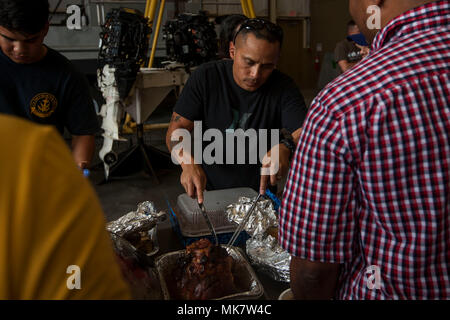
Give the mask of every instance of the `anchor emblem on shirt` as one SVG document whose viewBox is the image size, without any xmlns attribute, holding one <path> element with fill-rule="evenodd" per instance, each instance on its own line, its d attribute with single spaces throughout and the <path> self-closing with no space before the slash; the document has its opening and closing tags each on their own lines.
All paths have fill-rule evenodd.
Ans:
<svg viewBox="0 0 450 320">
<path fill-rule="evenodd" d="M 41 118 L 46 118 L 50 116 L 56 110 L 57 104 L 57 100 L 55 96 L 49 93 L 41 93 L 37 95 L 31 100 L 30 107 L 30 109 L 32 114 Z"/>
</svg>

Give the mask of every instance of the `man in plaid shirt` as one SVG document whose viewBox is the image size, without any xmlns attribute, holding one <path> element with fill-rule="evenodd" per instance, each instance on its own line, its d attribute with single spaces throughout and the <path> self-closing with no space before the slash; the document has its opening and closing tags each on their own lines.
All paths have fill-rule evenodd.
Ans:
<svg viewBox="0 0 450 320">
<path fill-rule="evenodd" d="M 280 216 L 280 243 L 292 255 L 291 270 L 291 287 L 296 298 L 336 299 L 450 299 L 450 33 L 450 1 L 386 0 L 350 0 L 350 12 L 367 39 L 373 40 L 371 53 L 362 63 L 327 86 L 314 100 L 307 117 L 285 189 Z M 371 30 L 366 23 L 370 15 L 369 6 L 376 4 L 381 10 L 381 30 Z"/>
</svg>

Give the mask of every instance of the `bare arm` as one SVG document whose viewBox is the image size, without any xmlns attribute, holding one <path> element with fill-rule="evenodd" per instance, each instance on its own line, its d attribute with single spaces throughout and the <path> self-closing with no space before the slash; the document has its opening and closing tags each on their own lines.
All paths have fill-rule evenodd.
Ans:
<svg viewBox="0 0 450 320">
<path fill-rule="evenodd" d="M 79 168 L 88 168 L 92 160 L 95 150 L 95 139 L 94 135 L 84 135 L 80 136 L 72 135 L 72 155 L 76 163 Z"/>
<path fill-rule="evenodd" d="M 173 112 L 169 126 L 166 136 L 166 144 L 170 152 L 172 152 L 174 146 L 178 144 L 182 140 L 178 141 L 172 141 L 172 135 L 175 130 L 180 129 L 185 129 L 189 131 L 190 132 L 192 132 L 194 127 L 194 122 L 191 121 L 174 112 Z"/>
<path fill-rule="evenodd" d="M 351 63 L 345 60 L 342 60 L 338 62 L 338 64 L 342 71 L 344 73 L 355 66 L 356 64 L 357 66 L 357 62 L 355 63 Z"/>
<path fill-rule="evenodd" d="M 292 136 L 295 143 L 297 145 L 299 141 L 302 130 L 302 128 L 300 128 L 298 129 L 292 133 Z"/>
<path fill-rule="evenodd" d="M 340 269 L 340 264 L 314 262 L 302 259 L 296 257 L 292 257 L 290 266 L 291 284 L 291 288 L 296 299 L 315 300 L 329 300 L 334 298 Z"/>
<path fill-rule="evenodd" d="M 188 195 L 193 198 L 197 197 L 198 203 L 203 203 L 203 192 L 206 187 L 206 176 L 201 166 L 194 163 L 194 158 L 192 155 L 191 150 L 174 150 L 176 145 L 182 142 L 182 138 L 176 141 L 173 141 L 173 133 L 178 129 L 184 129 L 192 133 L 194 126 L 194 122 L 191 121 L 174 112 L 166 136 L 166 144 L 173 157 L 174 157 L 181 166 L 183 171 L 180 180 Z"/>
</svg>

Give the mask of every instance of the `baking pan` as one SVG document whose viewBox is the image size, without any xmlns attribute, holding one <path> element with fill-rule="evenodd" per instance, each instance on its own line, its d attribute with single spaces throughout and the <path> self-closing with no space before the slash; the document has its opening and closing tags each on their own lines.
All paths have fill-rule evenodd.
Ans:
<svg viewBox="0 0 450 320">
<path fill-rule="evenodd" d="M 235 285 L 239 290 L 237 293 L 219 298 L 213 300 L 250 300 L 257 299 L 263 295 L 264 291 L 263 287 L 249 263 L 245 258 L 241 249 L 237 247 L 230 247 L 222 244 L 234 261 L 233 274 L 235 278 Z M 181 250 L 162 255 L 156 259 L 155 263 L 159 278 L 164 300 L 172 300 L 171 295 L 169 291 L 167 279 L 173 279 L 174 268 L 178 268 L 177 260 L 186 254 L 186 250 Z"/>
</svg>

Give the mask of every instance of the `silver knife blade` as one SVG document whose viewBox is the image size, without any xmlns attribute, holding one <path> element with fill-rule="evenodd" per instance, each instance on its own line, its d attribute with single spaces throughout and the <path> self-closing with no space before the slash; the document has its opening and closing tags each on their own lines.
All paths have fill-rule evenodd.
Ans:
<svg viewBox="0 0 450 320">
<path fill-rule="evenodd" d="M 231 238 L 228 244 L 228 246 L 233 246 L 239 235 L 243 230 L 250 216 L 256 207 L 256 206 L 258 202 L 262 196 L 262 194 L 259 194 L 249 210 L 245 215 L 243 219 L 236 229 Z"/>
<path fill-rule="evenodd" d="M 217 235 L 213 225 L 206 211 L 206 209 L 203 203 L 198 203 L 198 205 L 208 226 L 208 227 L 210 230 L 215 239 L 215 245 L 217 246 L 219 244 Z"/>
</svg>

